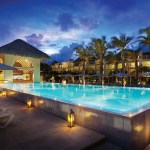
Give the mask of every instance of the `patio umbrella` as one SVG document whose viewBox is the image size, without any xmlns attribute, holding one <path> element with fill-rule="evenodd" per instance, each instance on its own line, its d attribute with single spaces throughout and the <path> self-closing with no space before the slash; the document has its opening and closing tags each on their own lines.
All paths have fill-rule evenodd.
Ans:
<svg viewBox="0 0 150 150">
<path fill-rule="evenodd" d="M 106 74 L 95 74 L 91 76 L 96 77 L 101 77 L 100 79 L 100 83 L 102 81 L 103 83 L 103 77 L 108 77 L 108 75 Z M 108 79 L 108 84 L 109 82 L 109 77 Z"/>
<path fill-rule="evenodd" d="M 91 76 L 100 77 L 105 77 L 109 75 L 103 74 L 95 74 Z"/>
<path fill-rule="evenodd" d="M 63 76 L 69 77 L 72 76 L 71 74 L 67 74 Z"/>
<path fill-rule="evenodd" d="M 150 72 L 146 72 L 141 75 L 139 76 L 150 76 Z"/>
<path fill-rule="evenodd" d="M 84 74 L 73 75 L 76 77 L 82 77 L 84 79 L 82 79 L 85 85 L 85 77 L 89 77 L 89 75 L 87 75 L 83 73 Z"/>
<path fill-rule="evenodd" d="M 17 69 L 13 67 L 5 64 L 1 64 L 0 62 L 0 70 L 15 70 Z"/>
<path fill-rule="evenodd" d="M 146 72 L 142 74 L 141 73 L 140 77 L 145 77 L 148 78 L 150 77 L 150 72 Z M 140 82 L 141 82 L 141 78 L 140 78 Z"/>
<path fill-rule="evenodd" d="M 76 76 L 87 77 L 90 75 L 84 74 L 79 74 Z"/>
<path fill-rule="evenodd" d="M 121 72 L 113 75 L 112 76 L 118 77 L 122 77 L 123 80 L 123 77 L 130 77 L 130 86 L 131 84 L 131 75 Z M 122 80 L 122 82 L 123 82 L 123 81 Z"/>
<path fill-rule="evenodd" d="M 111 76 L 122 77 L 129 77 L 130 75 L 122 72 L 120 73 L 118 73 Z"/>
</svg>

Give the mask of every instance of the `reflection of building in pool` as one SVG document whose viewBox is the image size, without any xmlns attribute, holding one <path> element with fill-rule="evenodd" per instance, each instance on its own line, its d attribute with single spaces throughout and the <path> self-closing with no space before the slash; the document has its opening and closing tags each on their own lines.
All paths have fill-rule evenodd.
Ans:
<svg viewBox="0 0 150 150">
<path fill-rule="evenodd" d="M 3 63 L 10 66 L 17 68 L 17 70 L 5 70 L 0 72 L 0 80 L 7 80 L 15 82 L 40 82 L 40 62 L 46 59 L 49 59 L 49 56 L 27 43 L 21 40 L 16 40 L 11 43 L 8 44 L 1 47 L 0 48 L 0 63 Z"/>
</svg>

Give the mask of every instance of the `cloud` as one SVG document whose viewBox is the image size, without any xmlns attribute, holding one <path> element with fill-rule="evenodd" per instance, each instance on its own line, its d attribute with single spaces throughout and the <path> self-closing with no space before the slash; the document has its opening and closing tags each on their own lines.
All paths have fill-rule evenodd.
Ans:
<svg viewBox="0 0 150 150">
<path fill-rule="evenodd" d="M 72 50 L 80 44 L 77 43 L 73 43 L 68 46 L 65 46 L 61 49 L 60 49 L 59 53 L 53 54 L 50 56 L 52 59 L 57 61 L 60 62 L 68 61 L 69 59 L 73 57 L 73 54 L 74 50 Z"/>
<path fill-rule="evenodd" d="M 102 22 L 94 18 L 86 17 L 81 17 L 80 19 L 79 17 L 79 21 L 81 25 L 82 26 L 84 27 L 82 28 L 90 29 L 88 30 L 94 29 L 98 27 L 99 27 Z"/>
<path fill-rule="evenodd" d="M 48 46 L 50 47 L 56 47 L 58 45 L 53 43 Z"/>
<path fill-rule="evenodd" d="M 37 46 L 35 47 L 40 47 L 44 44 L 42 44 L 43 36 L 42 34 L 37 34 L 39 35 L 33 34 L 31 35 L 25 36 L 27 42 L 31 44 L 32 45 Z"/>
<path fill-rule="evenodd" d="M 73 15 L 66 13 L 62 13 L 64 14 L 60 14 L 57 19 L 57 20 L 54 24 L 59 26 L 62 31 L 69 31 L 71 29 L 80 27 L 78 25 L 74 20 L 74 16 L 71 16 Z"/>
</svg>

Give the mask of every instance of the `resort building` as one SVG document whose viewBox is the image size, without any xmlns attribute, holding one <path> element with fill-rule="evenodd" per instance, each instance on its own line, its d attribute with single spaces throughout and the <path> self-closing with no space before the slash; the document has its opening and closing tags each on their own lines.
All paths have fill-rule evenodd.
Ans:
<svg viewBox="0 0 150 150">
<path fill-rule="evenodd" d="M 40 62 L 47 59 L 50 59 L 50 57 L 46 54 L 42 52 L 36 48 L 29 44 L 19 39 L 18 39 L 10 43 L 5 45 L 1 47 L 0 48 L 0 63 L 8 65 L 13 67 L 17 69 L 11 70 L 1 70 L 0 74 L 0 78 L 1 82 L 6 81 L 26 83 L 27 82 L 40 82 Z"/>
<path fill-rule="evenodd" d="M 79 57 L 77 60 L 70 62 L 71 61 L 66 62 L 62 62 L 60 63 L 56 62 L 51 64 L 52 70 L 58 72 L 74 72 L 81 73 L 82 71 L 83 63 L 81 59 Z M 143 48 L 143 50 L 139 52 L 138 66 L 142 67 L 147 69 L 147 71 L 150 71 L 150 49 L 148 50 L 144 50 Z M 100 65 L 99 60 L 97 59 L 92 58 L 91 60 L 90 58 L 86 64 L 86 73 L 89 74 L 95 73 L 99 73 Z M 135 63 L 132 59 L 127 61 L 126 62 L 125 64 L 126 70 L 129 74 L 134 74 L 135 70 Z M 103 67 L 104 69 L 104 73 L 107 74 L 111 73 L 114 69 L 114 67 L 115 67 L 113 63 L 105 62 Z M 122 62 L 120 61 L 117 66 L 118 66 L 118 69 L 122 69 Z"/>
</svg>

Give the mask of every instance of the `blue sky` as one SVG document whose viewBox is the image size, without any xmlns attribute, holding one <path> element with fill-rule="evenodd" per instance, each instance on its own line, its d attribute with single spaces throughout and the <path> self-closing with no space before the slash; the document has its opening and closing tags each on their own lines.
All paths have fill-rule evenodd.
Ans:
<svg viewBox="0 0 150 150">
<path fill-rule="evenodd" d="M 150 25 L 150 20 L 149 16 L 150 12 L 150 0 L 1 0 L 0 5 L 0 45 L 3 45 L 12 41 L 19 38 L 23 40 L 28 42 L 41 50 L 55 58 L 64 60 L 64 61 L 70 57 L 72 53 L 72 49 L 79 44 L 84 43 L 86 44 L 90 42 L 91 38 L 96 37 L 100 37 L 105 34 L 108 40 L 109 40 L 111 36 L 117 36 L 121 33 L 125 33 L 129 35 L 137 36 L 139 29 L 146 27 Z"/>
</svg>

